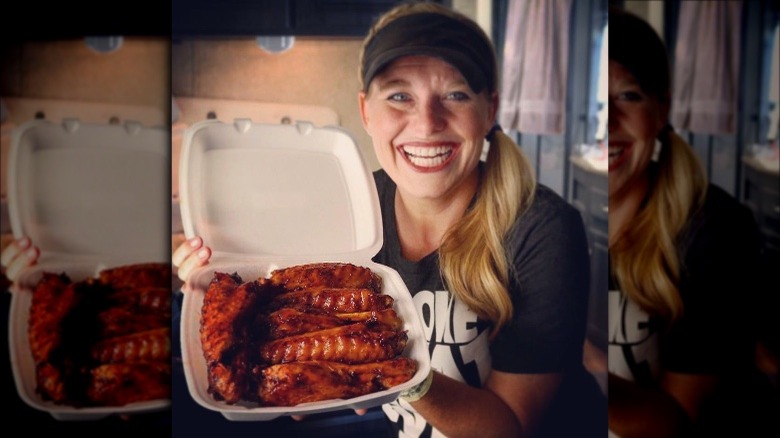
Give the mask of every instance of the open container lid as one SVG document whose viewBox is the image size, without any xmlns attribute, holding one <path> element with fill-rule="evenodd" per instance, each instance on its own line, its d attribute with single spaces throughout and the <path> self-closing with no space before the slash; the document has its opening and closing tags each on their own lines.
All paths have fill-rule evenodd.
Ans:
<svg viewBox="0 0 780 438">
<path fill-rule="evenodd" d="M 23 271 L 12 288 L 13 295 L 9 312 L 9 347 L 16 388 L 21 398 L 31 407 L 48 412 L 59 420 L 93 420 L 117 413 L 129 414 L 162 410 L 170 406 L 169 399 L 152 400 L 121 406 L 75 407 L 42 400 L 36 392 L 35 368 L 28 337 L 28 320 L 34 287 L 44 272 L 65 273 L 75 282 L 98 274 L 100 270 L 126 264 L 169 261 L 169 227 L 167 214 L 170 135 L 167 129 L 142 127 L 139 123 L 128 121 L 121 125 L 89 124 L 71 119 L 58 123 L 39 120 L 26 123 L 13 132 L 9 163 L 9 217 L 15 238 L 28 236 L 41 252 L 38 262 Z"/>
<path fill-rule="evenodd" d="M 382 246 L 382 225 L 378 198 L 372 174 L 365 165 L 357 145 L 349 134 L 337 127 L 315 128 L 311 123 L 299 122 L 293 125 L 275 125 L 254 123 L 248 119 L 237 119 L 231 124 L 211 120 L 197 123 L 188 128 L 183 137 L 180 174 L 180 194 L 183 228 L 187 237 L 201 236 L 213 252 L 210 264 L 261 257 L 271 257 L 275 259 L 327 256 L 343 260 L 370 260 Z"/>
<path fill-rule="evenodd" d="M 143 262 L 168 262 L 170 237 L 167 213 L 170 133 L 162 128 L 151 128 L 129 121 L 121 125 L 85 124 L 73 118 L 59 123 L 38 120 L 27 123 L 14 130 L 9 165 L 9 217 L 15 238 L 26 236 L 42 251 L 38 263 L 29 269 L 40 271 L 67 262 L 99 263 L 104 267 Z M 26 278 L 20 275 L 20 284 Z"/>
</svg>

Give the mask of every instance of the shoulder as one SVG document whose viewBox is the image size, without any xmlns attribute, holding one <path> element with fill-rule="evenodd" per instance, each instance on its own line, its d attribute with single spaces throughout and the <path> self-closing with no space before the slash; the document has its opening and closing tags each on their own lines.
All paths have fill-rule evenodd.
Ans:
<svg viewBox="0 0 780 438">
<path fill-rule="evenodd" d="M 535 191 L 533 201 L 526 211 L 519 217 L 518 221 L 527 225 L 542 226 L 561 226 L 570 227 L 582 226 L 582 219 L 578 210 L 566 201 L 559 195 L 547 186 L 538 184 Z"/>
<path fill-rule="evenodd" d="M 680 249 L 688 266 L 692 267 L 717 257 L 731 258 L 738 253 L 744 260 L 752 260 L 760 252 L 760 242 L 758 227 L 751 211 L 737 200 L 722 189 L 714 185 L 709 184 L 704 204 L 691 216 L 686 227 L 681 234 L 679 240 Z"/>
<path fill-rule="evenodd" d="M 379 198 L 381 203 L 386 201 L 388 196 L 394 195 L 395 191 L 395 184 L 393 181 L 385 171 L 381 169 L 373 172 L 373 176 Z"/>
<path fill-rule="evenodd" d="M 714 184 L 709 184 L 707 188 L 707 192 L 704 204 L 702 210 L 706 213 L 718 212 L 719 213 L 728 213 L 731 215 L 743 216 L 750 213 L 749 209 L 742 204 L 735 198 L 726 192 L 726 191 Z"/>
<path fill-rule="evenodd" d="M 707 189 L 706 197 L 702 205 L 691 217 L 683 235 L 683 243 L 687 242 L 691 243 L 702 238 L 730 235 L 739 235 L 747 237 L 758 231 L 752 212 L 745 206 L 718 186 L 710 184 Z"/>
<path fill-rule="evenodd" d="M 537 185 L 532 203 L 517 219 L 508 236 L 507 242 L 509 254 L 514 254 L 514 260 L 538 257 L 544 254 L 553 258 L 563 255 L 567 253 L 576 258 L 580 253 L 587 255 L 587 240 L 583 221 L 579 211 L 551 189 L 543 185 Z"/>
<path fill-rule="evenodd" d="M 385 187 L 390 184 L 394 184 L 390 178 L 387 174 L 382 168 L 373 172 L 373 177 L 378 189 L 381 190 L 381 188 Z"/>
</svg>

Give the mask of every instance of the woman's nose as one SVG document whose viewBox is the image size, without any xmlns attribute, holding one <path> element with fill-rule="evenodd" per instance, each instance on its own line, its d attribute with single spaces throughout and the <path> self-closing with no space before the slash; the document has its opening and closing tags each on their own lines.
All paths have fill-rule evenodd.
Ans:
<svg viewBox="0 0 780 438">
<path fill-rule="evenodd" d="M 446 109 L 438 99 L 429 99 L 421 105 L 416 118 L 416 124 L 421 132 L 426 135 L 443 130 L 446 126 Z"/>
<path fill-rule="evenodd" d="M 619 123 L 619 118 L 621 115 L 611 99 L 608 99 L 608 112 L 607 116 L 608 128 L 608 132 L 611 133 L 617 130 Z"/>
</svg>

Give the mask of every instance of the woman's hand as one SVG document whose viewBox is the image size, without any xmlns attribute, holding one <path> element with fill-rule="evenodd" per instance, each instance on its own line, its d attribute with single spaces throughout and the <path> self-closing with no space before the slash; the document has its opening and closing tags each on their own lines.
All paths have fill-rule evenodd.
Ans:
<svg viewBox="0 0 780 438">
<path fill-rule="evenodd" d="M 0 256 L 0 263 L 5 269 L 5 274 L 8 279 L 15 282 L 20 272 L 25 268 L 36 263 L 41 251 L 32 244 L 31 240 L 27 237 L 23 237 L 15 240 L 5 248 Z"/>
<path fill-rule="evenodd" d="M 707 388 L 715 383 L 706 375 L 683 375 L 664 373 L 661 388 L 644 387 L 609 372 L 608 377 L 608 424 L 611 431 L 622 437 L 671 437 L 688 436 L 695 417 L 691 417 L 693 406 L 689 401 L 695 399 L 699 401 L 703 399 L 692 395 L 711 392 Z"/>
<path fill-rule="evenodd" d="M 173 265 L 177 268 L 177 274 L 180 279 L 186 283 L 193 269 L 207 264 L 211 256 L 211 249 L 203 244 L 203 239 L 197 236 L 183 242 L 174 252 L 172 256 Z"/>
<path fill-rule="evenodd" d="M 521 374 L 507 373 L 493 370 L 482 388 L 475 388 L 437 372 L 433 376 L 433 381 L 429 390 L 424 397 L 409 404 L 434 427 L 447 436 L 454 437 L 492 436 L 503 437 L 523 437 L 532 436 L 535 428 L 543 416 L 560 385 L 563 375 L 554 373 L 536 374 Z"/>
</svg>

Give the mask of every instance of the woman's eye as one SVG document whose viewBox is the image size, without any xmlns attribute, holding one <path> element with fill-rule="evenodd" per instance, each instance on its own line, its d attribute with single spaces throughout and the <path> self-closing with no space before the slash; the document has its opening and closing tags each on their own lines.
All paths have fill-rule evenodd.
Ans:
<svg viewBox="0 0 780 438">
<path fill-rule="evenodd" d="M 410 98 L 406 93 L 393 93 L 395 94 L 391 94 L 388 98 L 388 100 L 398 102 L 405 102 L 411 99 Z"/>
<path fill-rule="evenodd" d="M 458 101 L 462 101 L 469 100 L 469 96 L 468 94 L 464 92 L 457 91 L 455 92 L 451 92 L 447 94 L 447 99 Z"/>
<path fill-rule="evenodd" d="M 641 101 L 642 99 L 642 94 L 638 92 L 634 91 L 627 91 L 625 92 L 619 93 L 618 98 L 620 100 L 628 101 L 633 102 Z"/>
</svg>

